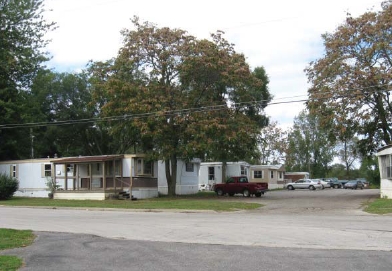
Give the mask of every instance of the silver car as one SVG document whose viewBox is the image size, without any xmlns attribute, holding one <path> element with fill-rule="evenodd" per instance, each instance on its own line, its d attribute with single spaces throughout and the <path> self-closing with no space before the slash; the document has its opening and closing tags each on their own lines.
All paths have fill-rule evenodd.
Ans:
<svg viewBox="0 0 392 271">
<path fill-rule="evenodd" d="M 289 190 L 300 189 L 307 189 L 311 190 L 320 189 L 322 188 L 322 184 L 318 181 L 307 179 L 301 179 L 295 182 L 288 183 L 284 186 Z"/>
<path fill-rule="evenodd" d="M 311 180 L 316 182 L 320 182 L 321 186 L 322 186 L 321 189 L 327 188 L 331 188 L 331 185 L 329 181 L 320 179 L 311 179 Z"/>
</svg>

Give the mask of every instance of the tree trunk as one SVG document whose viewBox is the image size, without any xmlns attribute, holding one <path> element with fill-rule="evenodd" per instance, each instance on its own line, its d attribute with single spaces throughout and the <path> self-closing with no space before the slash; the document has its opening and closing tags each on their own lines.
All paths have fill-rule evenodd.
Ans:
<svg viewBox="0 0 392 271">
<path fill-rule="evenodd" d="M 175 196 L 176 194 L 176 190 L 177 164 L 177 159 L 175 155 L 172 155 L 170 159 L 166 159 L 165 162 L 165 166 L 166 176 L 168 188 L 168 196 Z"/>
<path fill-rule="evenodd" d="M 228 162 L 224 161 L 222 163 L 222 170 L 221 183 L 226 183 L 226 177 L 227 163 Z"/>
</svg>

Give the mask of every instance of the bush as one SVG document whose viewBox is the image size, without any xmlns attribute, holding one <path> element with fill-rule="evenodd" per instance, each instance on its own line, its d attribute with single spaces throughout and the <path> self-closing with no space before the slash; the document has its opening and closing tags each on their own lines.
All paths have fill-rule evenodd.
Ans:
<svg viewBox="0 0 392 271">
<path fill-rule="evenodd" d="M 18 190 L 19 185 L 18 180 L 5 174 L 0 174 L 0 200 L 8 199 L 12 197 L 14 193 Z"/>
</svg>

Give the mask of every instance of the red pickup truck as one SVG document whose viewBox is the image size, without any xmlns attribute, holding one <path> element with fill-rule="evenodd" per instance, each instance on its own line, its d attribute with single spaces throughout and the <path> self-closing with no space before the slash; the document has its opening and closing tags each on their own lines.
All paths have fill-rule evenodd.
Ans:
<svg viewBox="0 0 392 271">
<path fill-rule="evenodd" d="M 230 196 L 234 196 L 236 194 L 243 194 L 243 196 L 248 197 L 251 195 L 256 195 L 254 196 L 259 197 L 267 191 L 268 191 L 268 183 L 249 183 L 247 176 L 234 176 L 227 179 L 225 183 L 219 184 L 214 185 L 213 189 L 218 196 L 222 196 L 226 194 Z"/>
</svg>

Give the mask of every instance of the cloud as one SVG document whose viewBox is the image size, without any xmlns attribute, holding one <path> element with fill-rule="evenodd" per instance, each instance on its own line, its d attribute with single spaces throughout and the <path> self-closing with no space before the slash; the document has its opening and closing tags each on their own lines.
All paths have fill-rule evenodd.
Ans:
<svg viewBox="0 0 392 271">
<path fill-rule="evenodd" d="M 322 57 L 323 49 L 321 34 L 333 31 L 343 22 L 348 11 L 355 17 L 374 7 L 379 8 L 381 0 L 334 0 L 328 1 L 298 0 L 264 1 L 244 0 L 240 1 L 202 0 L 191 2 L 172 0 L 162 1 L 158 0 L 142 1 L 116 0 L 46 0 L 46 8 L 54 10 L 46 14 L 47 21 L 57 21 L 59 28 L 48 36 L 52 41 L 48 48 L 53 57 L 49 65 L 60 71 L 71 71 L 83 68 L 89 60 L 102 61 L 115 57 L 122 44 L 120 32 L 123 28 L 132 29 L 131 19 L 135 14 L 143 21 L 149 21 L 163 27 L 180 28 L 199 38 L 207 38 L 217 30 L 223 30 L 228 41 L 234 43 L 236 51 L 244 54 L 251 67 L 264 66 L 270 78 L 269 90 L 276 99 L 297 96 L 306 97 L 308 85 L 304 70 L 310 61 Z M 270 105 L 266 111 L 271 117 L 285 127 L 290 126 L 294 117 L 305 107 L 301 103 Z"/>
</svg>

